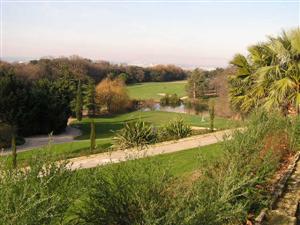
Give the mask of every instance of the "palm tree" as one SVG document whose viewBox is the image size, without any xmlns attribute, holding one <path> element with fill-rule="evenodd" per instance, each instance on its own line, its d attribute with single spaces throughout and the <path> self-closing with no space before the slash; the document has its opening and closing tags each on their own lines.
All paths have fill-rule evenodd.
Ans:
<svg viewBox="0 0 300 225">
<path fill-rule="evenodd" d="M 236 73 L 230 77 L 231 90 L 230 91 L 231 102 L 235 109 L 243 113 L 248 113 L 254 108 L 263 107 L 268 110 L 280 110 L 286 115 L 289 108 L 292 107 L 296 109 L 299 116 L 300 112 L 299 106 L 300 104 L 300 29 L 298 28 L 287 33 L 283 32 L 281 36 L 274 38 L 269 36 L 269 40 L 265 43 L 263 43 L 252 46 L 248 49 L 249 53 L 247 57 L 240 55 L 236 55 L 230 63 L 236 67 Z"/>
</svg>

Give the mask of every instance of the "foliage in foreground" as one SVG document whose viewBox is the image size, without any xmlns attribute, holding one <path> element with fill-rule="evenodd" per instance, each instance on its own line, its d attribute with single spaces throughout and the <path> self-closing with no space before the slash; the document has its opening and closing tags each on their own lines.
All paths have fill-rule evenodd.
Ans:
<svg viewBox="0 0 300 225">
<path fill-rule="evenodd" d="M 201 169 L 201 177 L 194 186 L 195 193 L 191 198 L 191 205 L 195 204 L 194 215 L 190 224 L 196 224 L 197 221 L 206 224 L 240 224 L 245 222 L 249 212 L 256 213 L 260 209 L 268 205 L 270 195 L 266 187 L 267 183 L 286 156 L 292 153 L 290 146 L 291 136 L 290 123 L 287 119 L 278 117 L 277 115 L 269 116 L 263 113 L 259 113 L 249 123 L 246 131 L 236 131 L 232 140 L 225 141 L 222 148 L 224 155 L 215 163 L 208 163 L 203 162 Z"/>
<path fill-rule="evenodd" d="M 119 225 L 136 224 L 153 225 L 157 224 L 174 225 L 195 225 L 204 224 L 209 225 L 240 224 L 245 222 L 249 213 L 256 213 L 260 209 L 268 205 L 270 193 L 267 186 L 274 173 L 285 159 L 294 150 L 297 130 L 289 118 L 284 118 L 274 115 L 259 113 L 251 119 L 246 130 L 236 131 L 232 139 L 225 141 L 222 145 L 223 156 L 217 160 L 208 162 L 200 158 L 196 176 L 190 176 L 182 178 L 176 178 L 170 175 L 168 165 L 160 163 L 159 158 L 149 158 L 101 167 L 91 171 L 72 172 L 67 169 L 65 164 L 48 163 L 42 160 L 37 160 L 30 164 L 30 170 L 21 169 L 16 171 L 1 166 L 0 187 L 0 224 L 98 224 L 114 224 Z"/>
<path fill-rule="evenodd" d="M 40 159 L 44 156 L 40 155 L 39 157 L 31 161 L 31 162 L 28 168 L 12 169 L 6 166 L 6 162 L 2 160 L 0 170 L 0 224 L 12 225 L 51 224 L 61 224 L 65 214 L 77 195 L 78 185 L 81 182 L 75 174 L 68 170 L 65 163 L 59 165 L 53 162 L 48 158 Z"/>
<path fill-rule="evenodd" d="M 167 168 L 156 161 L 150 160 L 145 161 L 134 160 L 127 164 L 119 164 L 112 167 L 107 167 L 97 172 L 95 181 L 92 186 L 87 198 L 83 200 L 82 207 L 77 212 L 78 217 L 75 223 L 78 224 L 120 224 L 124 225 L 139 224 L 152 225 L 157 224 L 169 224 L 175 215 L 176 211 L 176 204 L 175 191 L 170 188 L 175 179 L 169 173 Z"/>
</svg>

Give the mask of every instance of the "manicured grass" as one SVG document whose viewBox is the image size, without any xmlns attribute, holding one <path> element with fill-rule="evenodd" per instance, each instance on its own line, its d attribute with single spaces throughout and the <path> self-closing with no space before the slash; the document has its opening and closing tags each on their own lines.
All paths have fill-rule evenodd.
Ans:
<svg viewBox="0 0 300 225">
<path fill-rule="evenodd" d="M 187 95 L 185 90 L 186 82 L 187 81 L 176 81 L 172 82 L 153 82 L 139 83 L 131 85 L 128 86 L 128 90 L 130 98 L 135 99 L 143 100 L 146 99 L 150 99 L 159 100 L 162 96 L 159 95 L 159 93 L 176 94 L 180 97 L 186 96 Z"/>
<path fill-rule="evenodd" d="M 42 153 L 49 154 L 56 159 L 69 158 L 77 157 L 91 154 L 89 147 L 90 147 L 90 143 L 89 140 L 81 140 L 83 141 L 79 141 L 67 143 L 55 144 L 48 146 L 47 146 L 40 148 L 36 148 L 28 151 L 20 152 L 18 153 L 17 158 L 19 164 L 26 164 L 26 161 L 33 157 L 37 156 Z M 111 139 L 98 139 L 96 140 L 97 148 L 92 152 L 95 153 L 104 152 L 108 150 L 111 145 Z M 11 161 L 11 156 L 7 156 L 8 163 L 9 162 Z"/>
<path fill-rule="evenodd" d="M 170 169 L 171 173 L 177 176 L 180 176 L 188 174 L 196 170 L 201 162 L 201 160 L 210 161 L 214 160 L 221 156 L 222 154 L 221 148 L 221 144 L 219 142 L 218 144 L 214 144 L 206 146 L 190 149 L 177 152 L 163 155 L 153 156 L 161 160 L 163 164 L 168 164 L 168 165 Z"/>
<path fill-rule="evenodd" d="M 157 126 L 161 126 L 165 124 L 169 121 L 178 117 L 182 117 L 185 122 L 193 126 L 209 127 L 209 118 L 205 116 L 205 121 L 202 122 L 200 116 L 180 113 L 167 112 L 157 111 L 148 111 L 146 112 L 138 111 L 133 112 L 111 116 L 102 117 L 94 118 L 96 129 L 97 138 L 106 138 L 114 136 L 114 132 L 122 128 L 125 122 L 129 122 L 134 121 L 141 119 L 147 122 L 150 122 Z M 81 129 L 83 134 L 76 139 L 80 140 L 89 139 L 90 131 L 90 118 L 85 118 L 80 122 L 75 122 L 73 126 L 77 126 Z M 215 127 L 218 129 L 223 129 L 235 126 L 236 122 L 229 120 L 224 118 L 216 117 L 215 122 Z"/>
</svg>

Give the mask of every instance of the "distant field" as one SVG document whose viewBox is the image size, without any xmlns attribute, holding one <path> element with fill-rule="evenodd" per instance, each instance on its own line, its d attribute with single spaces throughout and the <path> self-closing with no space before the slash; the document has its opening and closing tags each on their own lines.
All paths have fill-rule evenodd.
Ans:
<svg viewBox="0 0 300 225">
<path fill-rule="evenodd" d="M 158 100 L 162 97 L 158 93 L 176 94 L 180 97 L 186 96 L 185 85 L 186 87 L 186 81 L 174 81 L 172 82 L 153 82 L 139 83 L 131 85 L 128 86 L 128 90 L 130 98 L 134 99 L 138 99 L 142 100 L 147 99 L 153 99 Z"/>
</svg>

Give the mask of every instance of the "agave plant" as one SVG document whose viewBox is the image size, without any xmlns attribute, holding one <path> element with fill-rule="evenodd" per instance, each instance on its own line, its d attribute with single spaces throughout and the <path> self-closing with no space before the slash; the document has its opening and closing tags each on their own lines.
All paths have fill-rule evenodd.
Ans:
<svg viewBox="0 0 300 225">
<path fill-rule="evenodd" d="M 279 110 L 286 114 L 289 107 L 296 108 L 298 115 L 300 114 L 300 110 L 299 106 L 300 102 L 300 29 L 298 28 L 288 32 L 284 32 L 276 38 L 270 37 L 267 42 L 258 44 L 250 47 L 249 49 L 249 55 L 246 57 L 240 54 L 235 56 L 231 63 L 236 69 L 236 73 L 228 78 L 231 86 L 230 95 L 232 104 L 235 109 L 243 113 L 248 113 L 254 108 L 262 107 L 268 110 L 268 111 Z"/>
<path fill-rule="evenodd" d="M 120 149 L 135 148 L 142 149 L 146 147 L 150 144 L 155 143 L 157 138 L 157 134 L 156 131 L 152 125 L 143 121 L 139 120 L 138 121 L 129 123 L 125 123 L 124 128 L 118 131 L 113 139 L 114 141 L 114 147 Z"/>
</svg>

